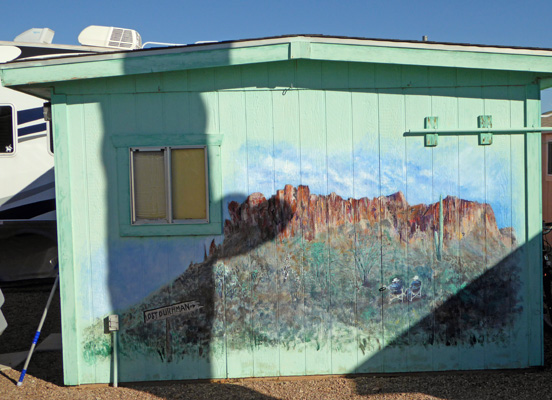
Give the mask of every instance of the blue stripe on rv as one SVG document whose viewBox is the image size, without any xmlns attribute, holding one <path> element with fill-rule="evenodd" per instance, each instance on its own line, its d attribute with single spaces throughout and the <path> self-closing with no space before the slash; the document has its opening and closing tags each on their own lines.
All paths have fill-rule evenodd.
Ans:
<svg viewBox="0 0 552 400">
<path fill-rule="evenodd" d="M 17 112 L 17 116 L 18 124 L 24 124 L 28 122 L 33 121 L 44 118 L 43 112 L 43 108 L 42 107 L 39 107 L 30 109 L 22 110 L 21 110 Z"/>
<path fill-rule="evenodd" d="M 43 131 L 45 131 L 47 126 L 45 122 L 41 124 L 37 124 L 27 127 L 18 129 L 18 137 L 20 137 L 31 134 Z"/>
</svg>

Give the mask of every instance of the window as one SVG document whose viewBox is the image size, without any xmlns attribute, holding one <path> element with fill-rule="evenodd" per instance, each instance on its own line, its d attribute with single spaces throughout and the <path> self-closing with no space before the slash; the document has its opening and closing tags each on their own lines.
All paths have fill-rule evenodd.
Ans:
<svg viewBox="0 0 552 400">
<path fill-rule="evenodd" d="M 207 180 L 208 174 L 206 146 L 185 146 L 187 147 L 130 148 L 131 160 L 131 170 L 132 192 L 131 196 L 133 224 L 154 223 L 158 224 L 167 223 L 209 223 L 208 206 L 208 189 Z"/>
<path fill-rule="evenodd" d="M 14 120 L 14 116 L 13 107 L 9 105 L 0 105 L 0 155 L 11 154 L 15 153 L 15 137 Z"/>
<path fill-rule="evenodd" d="M 547 153 L 548 157 L 547 162 L 547 173 L 548 175 L 552 175 L 552 141 L 548 141 L 547 144 Z"/>
<path fill-rule="evenodd" d="M 199 135 L 175 135 L 145 134 L 143 135 L 113 135 L 111 140 L 116 149 L 116 161 L 119 232 L 121 236 L 166 236 L 217 235 L 222 233 L 222 218 L 221 151 L 222 135 L 207 134 Z"/>
<path fill-rule="evenodd" d="M 53 129 L 52 122 L 51 120 L 47 122 L 47 126 L 48 146 L 48 150 L 51 155 L 55 154 L 54 153 L 54 148 Z"/>
</svg>

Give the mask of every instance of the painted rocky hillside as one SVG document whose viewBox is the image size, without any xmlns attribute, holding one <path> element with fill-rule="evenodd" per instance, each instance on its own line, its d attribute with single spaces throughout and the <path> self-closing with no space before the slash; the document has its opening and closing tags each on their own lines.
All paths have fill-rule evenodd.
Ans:
<svg viewBox="0 0 552 400">
<path fill-rule="evenodd" d="M 279 241 L 301 235 L 306 241 L 311 241 L 330 230 L 339 228 L 346 225 L 353 226 L 363 234 L 379 223 L 386 226 L 396 239 L 405 244 L 417 247 L 421 238 L 428 235 L 433 239 L 433 232 L 438 229 L 440 202 L 429 205 L 422 204 L 409 206 L 402 192 L 379 198 L 344 199 L 334 193 L 326 196 L 311 194 L 308 186 L 295 187 L 288 185 L 282 190 L 278 190 L 275 196 L 267 199 L 260 193 L 253 193 L 241 204 L 232 201 L 228 206 L 231 219 L 225 221 L 225 243 L 237 238 L 242 239 L 250 234 L 251 230 L 258 231 L 259 235 L 255 239 L 262 242 L 278 236 Z M 455 241 L 463 237 L 472 238 L 483 245 L 491 240 L 493 248 L 498 241 L 508 247 L 512 246 L 515 236 L 511 228 L 498 230 L 494 213 L 490 205 L 460 199 L 449 196 L 442 200 L 444 217 L 444 236 L 445 242 Z"/>
<path fill-rule="evenodd" d="M 338 344 L 358 346 L 363 352 L 375 352 L 386 346 L 406 346 L 401 338 L 407 329 L 409 345 L 432 346 L 435 342 L 469 347 L 483 335 L 489 340 L 501 342 L 519 314 L 515 232 L 512 228 L 498 229 L 493 210 L 489 205 L 448 196 L 433 204 L 409 205 L 401 192 L 376 198 L 344 199 L 334 193 L 327 195 L 312 194 L 307 186 L 287 186 L 267 199 L 261 193 L 253 193 L 243 203 L 231 202 L 228 206 L 230 219 L 225 221 L 223 242 L 217 245 L 214 239 L 206 250 L 204 260 L 188 266 L 179 278 L 152 294 L 141 303 L 121 312 L 121 352 L 128 355 L 138 352 L 157 355 L 164 361 L 224 353 L 228 349 L 280 346 L 290 349 L 309 343 L 319 350 Z M 196 311 L 150 323 L 144 323 L 144 311 L 189 301 L 197 301 L 202 306 Z M 91 327 L 85 359 L 92 360 L 104 346 L 99 344 Z M 389 289 L 394 279 L 403 286 L 403 295 L 394 297 Z M 418 291 L 409 288 L 414 279 L 420 282 Z"/>
</svg>

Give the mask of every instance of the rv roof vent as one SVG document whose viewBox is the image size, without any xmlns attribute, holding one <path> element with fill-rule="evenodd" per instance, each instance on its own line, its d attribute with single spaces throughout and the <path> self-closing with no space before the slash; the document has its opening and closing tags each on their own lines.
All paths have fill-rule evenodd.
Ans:
<svg viewBox="0 0 552 400">
<path fill-rule="evenodd" d="M 99 26 L 93 25 L 87 27 L 79 34 L 78 39 L 79 43 L 86 46 L 91 46 L 126 49 L 138 49 L 142 48 L 141 37 L 135 30 L 120 28 Z"/>
<path fill-rule="evenodd" d="M 19 42 L 42 43 L 51 44 L 55 33 L 54 31 L 48 28 L 32 28 L 22 33 L 15 37 L 14 41 Z"/>
</svg>

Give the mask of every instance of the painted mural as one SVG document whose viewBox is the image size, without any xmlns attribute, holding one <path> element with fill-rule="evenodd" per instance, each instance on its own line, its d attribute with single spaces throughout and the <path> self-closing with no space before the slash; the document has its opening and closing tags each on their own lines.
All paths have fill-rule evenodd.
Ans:
<svg viewBox="0 0 552 400">
<path fill-rule="evenodd" d="M 328 195 L 312 193 L 308 186 L 287 185 L 268 198 L 260 193 L 251 193 L 244 202 L 229 201 L 222 242 L 213 241 L 204 250 L 203 261 L 191 263 L 182 274 L 138 303 L 120 311 L 120 354 L 130 359 L 140 354 L 163 363 L 177 362 L 191 357 L 207 358 L 230 349 L 238 350 L 262 346 L 293 350 L 308 342 L 315 350 L 355 348 L 363 354 L 373 354 L 387 346 L 431 346 L 438 343 L 448 346 L 472 347 L 482 342 L 500 344 L 507 341 L 508 333 L 522 309 L 519 288 L 515 230 L 510 227 L 499 228 L 491 205 L 444 195 L 433 204 L 409 204 L 402 192 L 371 198 L 343 198 L 334 193 Z M 101 319 L 84 331 L 84 359 L 90 364 L 111 354 L 110 337 L 103 332 Z"/>
</svg>

